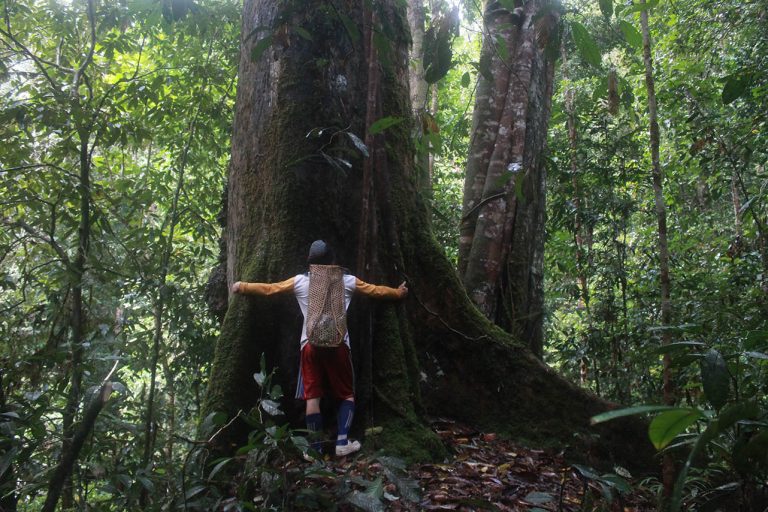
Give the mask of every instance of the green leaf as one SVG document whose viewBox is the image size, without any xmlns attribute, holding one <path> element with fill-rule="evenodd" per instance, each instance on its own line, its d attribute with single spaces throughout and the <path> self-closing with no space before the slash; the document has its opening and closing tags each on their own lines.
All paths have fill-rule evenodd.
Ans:
<svg viewBox="0 0 768 512">
<path fill-rule="evenodd" d="M 303 38 L 308 41 L 315 41 L 310 33 L 310 32 L 303 28 L 303 27 L 299 26 L 295 27 L 296 32 Z"/>
<path fill-rule="evenodd" d="M 705 343 L 701 342 L 691 341 L 684 342 L 679 342 L 671 343 L 657 347 L 653 348 L 651 351 L 652 354 L 661 354 L 670 353 L 682 350 L 688 348 L 700 348 L 705 346 Z"/>
<path fill-rule="evenodd" d="M 375 135 L 391 127 L 400 123 L 404 120 L 403 118 L 391 116 L 387 116 L 376 121 L 369 127 L 369 135 Z"/>
<path fill-rule="evenodd" d="M 379 32 L 374 32 L 373 37 L 373 43 L 375 47 L 378 54 L 379 58 L 384 66 L 388 66 L 390 63 L 390 57 L 392 50 L 392 44 L 390 40 L 384 35 Z"/>
<path fill-rule="evenodd" d="M 3 454 L 0 458 L 0 479 L 4 476 L 16 456 L 20 450 L 18 447 L 12 447 L 7 453 Z"/>
<path fill-rule="evenodd" d="M 496 35 L 496 43 L 495 47 L 502 61 L 508 62 L 510 58 L 509 50 L 507 46 L 507 42 L 505 38 L 501 35 Z"/>
<path fill-rule="evenodd" d="M 153 491 L 154 487 L 154 485 L 152 481 L 148 478 L 144 476 L 137 476 L 136 479 L 141 485 L 142 487 L 148 491 Z"/>
<path fill-rule="evenodd" d="M 574 41 L 583 59 L 588 63 L 597 68 L 601 68 L 601 53 L 595 41 L 585 27 L 581 23 L 574 21 L 570 22 Z"/>
<path fill-rule="evenodd" d="M 209 481 L 213 479 L 218 472 L 228 463 L 232 460 L 234 460 L 230 457 L 228 457 L 218 462 L 208 475 L 208 479 Z"/>
<path fill-rule="evenodd" d="M 204 419 L 201 425 L 201 431 L 207 433 L 212 432 L 214 428 L 219 427 L 225 424 L 227 419 L 227 414 L 220 412 L 212 412 Z"/>
<path fill-rule="evenodd" d="M 192 488 L 188 491 L 187 490 L 186 499 L 188 500 L 199 494 L 200 494 L 205 491 L 206 491 L 207 487 L 202 485 L 199 485 Z"/>
<path fill-rule="evenodd" d="M 452 41 L 453 37 L 449 31 L 440 29 L 434 36 L 434 30 L 426 32 L 425 39 L 431 37 L 425 41 L 424 68 L 425 68 L 424 79 L 429 84 L 436 83 L 446 75 L 453 65 Z"/>
<path fill-rule="evenodd" d="M 460 506 L 459 510 L 471 510 L 475 511 L 480 510 L 487 510 L 497 512 L 500 510 L 495 504 L 491 502 L 486 499 L 480 498 L 463 498 L 452 502 Z"/>
<path fill-rule="evenodd" d="M 739 421 L 757 418 L 760 413 L 760 409 L 758 403 L 752 399 L 747 401 L 741 401 L 730 404 L 723 408 L 719 413 L 717 417 L 716 424 L 718 432 L 722 432 Z"/>
<path fill-rule="evenodd" d="M 525 501 L 532 504 L 539 505 L 553 501 L 554 499 L 553 495 L 543 492 L 539 492 L 535 491 L 527 494 L 524 498 Z"/>
<path fill-rule="evenodd" d="M 369 153 L 368 149 L 366 145 L 358 136 L 351 132 L 345 132 L 350 139 L 358 150 L 366 157 L 368 157 Z"/>
<path fill-rule="evenodd" d="M 727 77 L 721 94 L 722 102 L 727 105 L 731 103 L 746 93 L 751 83 L 751 76 L 745 73 L 741 74 L 734 74 Z"/>
<path fill-rule="evenodd" d="M 251 50 L 251 61 L 258 61 L 266 50 L 272 45 L 273 40 L 273 36 L 270 35 L 264 38 L 263 38 L 256 42 Z"/>
<path fill-rule="evenodd" d="M 622 477 L 618 475 L 614 474 L 605 474 L 600 477 L 602 481 L 606 482 L 611 486 L 618 490 L 622 494 L 627 494 L 632 492 L 632 487 L 628 481 Z"/>
<path fill-rule="evenodd" d="M 275 401 L 267 399 L 263 399 L 260 403 L 261 408 L 270 415 L 274 416 L 282 414 L 279 403 Z"/>
<path fill-rule="evenodd" d="M 525 179 L 525 175 L 519 175 L 515 177 L 515 195 L 518 202 L 523 203 L 525 200 L 525 195 L 523 190 L 523 186 Z"/>
<path fill-rule="evenodd" d="M 657 450 L 661 450 L 669 444 L 678 435 L 683 432 L 692 424 L 699 419 L 703 417 L 703 413 L 699 409 L 683 408 L 679 408 L 663 412 L 655 417 L 650 424 L 648 433 L 652 443 Z"/>
<path fill-rule="evenodd" d="M 751 462 L 755 463 L 755 465 L 761 464 L 763 469 L 768 465 L 768 430 L 762 430 L 751 437 L 744 448 L 742 454 Z"/>
<path fill-rule="evenodd" d="M 641 48 L 643 44 L 643 40 L 642 35 L 632 24 L 624 20 L 619 21 L 619 26 L 623 34 L 626 41 L 632 46 L 636 48 Z"/>
<path fill-rule="evenodd" d="M 469 87 L 469 86 L 471 82 L 471 77 L 469 73 L 470 72 L 466 72 L 462 75 L 461 82 L 461 86 L 465 88 Z"/>
<path fill-rule="evenodd" d="M 491 57 L 488 53 L 484 53 L 480 59 L 477 63 L 474 62 L 470 64 L 488 81 L 493 81 L 493 74 L 491 70 Z"/>
<path fill-rule="evenodd" d="M 346 31 L 349 36 L 350 40 L 354 43 L 358 41 L 361 37 L 359 29 L 356 25 L 349 17 L 342 13 L 339 13 L 338 15 L 344 26 Z"/>
<path fill-rule="evenodd" d="M 385 509 L 384 504 L 381 500 L 384 494 L 384 487 L 382 478 L 380 477 L 372 482 L 364 482 L 368 489 L 364 492 L 354 491 L 345 499 L 350 503 L 363 509 L 369 512 L 383 512 Z M 357 480 L 359 483 L 364 481 Z"/>
<path fill-rule="evenodd" d="M 630 14 L 652 9 L 658 5 L 659 0 L 651 0 L 643 4 L 637 3 L 629 7 L 623 12 L 626 14 Z"/>
<path fill-rule="evenodd" d="M 669 512 L 679 512 L 682 501 L 682 495 L 686 478 L 689 470 L 693 462 L 698 456 L 702 449 L 712 440 L 717 436 L 719 430 L 716 422 L 712 422 L 698 437 L 690 453 L 688 458 L 680 470 L 675 484 L 670 502 Z"/>
<path fill-rule="evenodd" d="M 613 13 L 613 4 L 612 0 L 599 0 L 599 6 L 601 11 L 603 15 L 606 19 L 610 19 L 610 18 Z"/>
<path fill-rule="evenodd" d="M 589 422 L 593 425 L 622 417 L 642 414 L 653 413 L 676 409 L 676 407 L 663 405 L 645 405 L 641 406 L 637 406 L 610 411 L 593 416 Z"/>
<path fill-rule="evenodd" d="M 577 464 L 573 464 L 573 468 L 577 470 L 584 478 L 591 480 L 597 480 L 599 477 L 598 473 L 593 468 Z"/>
<path fill-rule="evenodd" d="M 704 392 L 706 397 L 715 409 L 720 409 L 727 402 L 730 392 L 730 375 L 725 361 L 721 354 L 715 349 L 710 349 L 705 355 L 704 359 L 700 363 L 702 380 Z"/>
</svg>

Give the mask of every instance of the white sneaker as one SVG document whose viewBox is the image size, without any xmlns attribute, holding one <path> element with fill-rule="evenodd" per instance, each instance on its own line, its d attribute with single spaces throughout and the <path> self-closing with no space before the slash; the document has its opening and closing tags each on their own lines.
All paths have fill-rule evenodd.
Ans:
<svg viewBox="0 0 768 512">
<path fill-rule="evenodd" d="M 335 450 L 336 456 L 343 457 L 351 454 L 360 450 L 362 446 L 358 440 L 348 442 L 346 445 L 336 445 Z"/>
</svg>

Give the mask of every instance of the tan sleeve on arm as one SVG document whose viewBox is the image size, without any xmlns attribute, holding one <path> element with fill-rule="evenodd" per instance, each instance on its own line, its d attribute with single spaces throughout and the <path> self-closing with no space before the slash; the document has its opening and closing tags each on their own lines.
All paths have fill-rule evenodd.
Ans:
<svg viewBox="0 0 768 512">
<path fill-rule="evenodd" d="M 356 277 L 356 292 L 373 298 L 382 299 L 400 299 L 401 295 L 398 289 L 385 286 L 378 286 L 367 283 Z"/>
<path fill-rule="evenodd" d="M 294 288 L 294 279 L 296 278 L 292 277 L 279 283 L 253 283 L 241 282 L 240 289 L 240 293 L 250 295 L 256 295 L 267 296 L 285 293 L 293 292 Z"/>
</svg>

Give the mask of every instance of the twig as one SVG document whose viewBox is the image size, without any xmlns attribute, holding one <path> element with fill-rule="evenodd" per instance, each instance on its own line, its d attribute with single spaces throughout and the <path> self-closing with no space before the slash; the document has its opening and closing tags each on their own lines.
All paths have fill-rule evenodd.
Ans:
<svg viewBox="0 0 768 512">
<path fill-rule="evenodd" d="M 204 441 L 185 439 L 178 436 L 174 436 L 185 440 L 193 445 L 185 457 L 182 469 L 181 477 L 182 485 L 182 494 L 184 501 L 184 510 L 187 510 L 186 472 L 189 461 L 196 449 L 206 446 L 212 443 L 215 438 L 223 431 L 227 428 L 238 418 L 242 416 L 243 410 L 241 409 L 232 419 L 213 434 L 209 439 Z"/>
<path fill-rule="evenodd" d="M 89 23 L 91 39 L 88 52 L 85 58 L 74 74 L 72 84 L 72 96 L 76 97 L 78 93 L 78 89 L 80 80 L 87 67 L 92 61 L 95 49 L 96 41 L 95 5 L 94 4 L 94 0 L 87 0 L 87 15 Z"/>
<path fill-rule="evenodd" d="M 478 202 L 478 204 L 471 208 L 467 213 L 462 216 L 461 221 L 462 222 L 468 219 L 475 211 L 483 206 L 488 203 L 496 199 L 498 199 L 506 195 L 508 191 L 503 191 L 505 192 L 500 192 L 487 197 Z"/>
<path fill-rule="evenodd" d="M 429 309 L 419 298 L 413 289 L 410 289 L 409 294 L 413 296 L 419 304 L 426 312 L 435 317 L 443 324 L 443 326 L 453 333 L 463 338 L 468 341 L 479 341 L 485 339 L 492 339 L 491 337 L 485 334 L 476 337 L 472 337 L 452 327 L 437 313 Z M 407 274 L 401 271 L 402 276 L 410 283 L 411 281 Z"/>
<path fill-rule="evenodd" d="M 5 223 L 8 225 L 22 228 L 25 231 L 34 238 L 47 242 L 54 250 L 57 254 L 68 267 L 71 266 L 69 258 L 64 250 L 55 240 L 52 235 L 46 237 L 35 231 L 33 227 L 21 220 L 18 220 L 11 223 Z"/>
</svg>

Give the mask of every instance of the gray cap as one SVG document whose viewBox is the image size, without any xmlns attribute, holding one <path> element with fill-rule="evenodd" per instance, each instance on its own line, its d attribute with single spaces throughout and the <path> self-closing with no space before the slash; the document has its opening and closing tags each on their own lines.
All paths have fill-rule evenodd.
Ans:
<svg viewBox="0 0 768 512">
<path fill-rule="evenodd" d="M 329 246 L 322 240 L 315 240 L 310 247 L 308 257 L 308 262 L 311 264 L 328 264 L 332 263 L 333 255 Z"/>
</svg>

